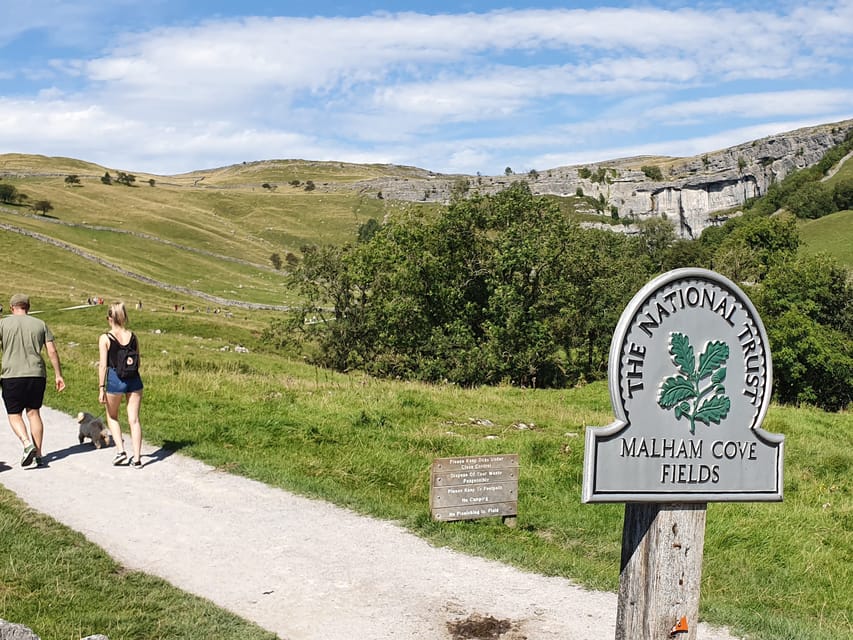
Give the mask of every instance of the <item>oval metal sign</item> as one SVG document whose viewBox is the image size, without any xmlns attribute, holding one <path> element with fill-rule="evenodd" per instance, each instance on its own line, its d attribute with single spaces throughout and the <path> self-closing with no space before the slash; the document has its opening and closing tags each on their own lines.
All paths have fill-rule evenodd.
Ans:
<svg viewBox="0 0 853 640">
<path fill-rule="evenodd" d="M 714 272 L 702 269 L 678 269 L 657 277 L 638 292 L 622 314 L 610 345 L 609 386 L 616 421 L 607 427 L 588 427 L 586 432 L 583 493 L 583 502 L 654 502 L 781 501 L 784 436 L 763 431 L 761 425 L 770 402 L 772 383 L 772 363 L 766 332 L 751 301 L 733 282 Z"/>
</svg>

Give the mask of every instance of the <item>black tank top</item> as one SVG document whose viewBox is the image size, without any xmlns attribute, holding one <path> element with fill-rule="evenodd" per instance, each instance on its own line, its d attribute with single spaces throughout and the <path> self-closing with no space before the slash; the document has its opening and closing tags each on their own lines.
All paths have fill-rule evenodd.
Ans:
<svg viewBox="0 0 853 640">
<path fill-rule="evenodd" d="M 118 351 L 121 346 L 131 346 L 138 351 L 138 346 L 136 343 L 137 338 L 132 331 L 130 341 L 125 345 L 121 345 L 116 336 L 109 332 L 106 333 L 109 339 L 109 343 L 107 363 L 109 367 L 114 369 L 117 368 L 117 364 Z"/>
</svg>

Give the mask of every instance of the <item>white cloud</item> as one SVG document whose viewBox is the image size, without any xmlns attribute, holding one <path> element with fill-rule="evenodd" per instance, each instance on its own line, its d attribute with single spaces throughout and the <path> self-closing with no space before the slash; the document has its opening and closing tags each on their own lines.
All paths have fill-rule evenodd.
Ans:
<svg viewBox="0 0 853 640">
<path fill-rule="evenodd" d="M 684 102 L 655 108 L 652 115 L 671 122 L 691 122 L 708 116 L 721 117 L 732 115 L 749 114 L 752 118 L 786 117 L 816 114 L 831 114 L 853 109 L 853 89 L 849 90 L 800 90 L 732 95 Z"/>
<path fill-rule="evenodd" d="M 657 148 L 656 138 L 676 153 L 713 139 L 696 135 L 695 126 L 718 120 L 727 132 L 762 120 L 811 119 L 847 112 L 851 99 L 849 51 L 853 30 L 853 1 L 812 3 L 792 12 L 727 8 L 665 10 L 656 8 L 498 11 L 484 14 L 437 15 L 384 13 L 354 18 L 226 18 L 185 25 L 119 32 L 107 46 L 75 59 L 52 57 L 41 68 L 30 67 L 25 79 L 39 88 L 0 100 L 0 122 L 15 122 L 16 130 L 4 129 L 3 150 L 61 148 L 63 153 L 102 162 L 120 152 L 128 167 L 137 158 L 141 170 L 168 173 L 221 163 L 278 157 L 399 162 L 444 171 L 470 170 L 500 171 L 510 163 L 544 169 L 546 160 L 601 153 Z M 0 41 L 53 22 L 47 3 L 41 2 L 42 18 L 33 12 L 16 27 L 0 27 Z M 70 33 L 82 30 L 96 5 L 86 5 L 68 16 Z"/>
</svg>

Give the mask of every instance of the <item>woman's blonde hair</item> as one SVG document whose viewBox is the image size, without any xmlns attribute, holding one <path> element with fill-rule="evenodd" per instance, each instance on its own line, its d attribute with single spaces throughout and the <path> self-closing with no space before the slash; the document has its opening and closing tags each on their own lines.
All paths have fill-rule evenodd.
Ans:
<svg viewBox="0 0 853 640">
<path fill-rule="evenodd" d="M 128 318 L 125 306 L 123 302 L 115 302 L 110 304 L 109 308 L 108 315 L 113 321 L 115 325 L 122 327 L 126 325 Z"/>
</svg>

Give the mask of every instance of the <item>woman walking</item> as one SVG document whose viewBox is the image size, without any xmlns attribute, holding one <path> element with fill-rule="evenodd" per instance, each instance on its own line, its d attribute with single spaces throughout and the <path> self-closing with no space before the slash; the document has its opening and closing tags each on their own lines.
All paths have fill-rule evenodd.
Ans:
<svg viewBox="0 0 853 640">
<path fill-rule="evenodd" d="M 132 440 L 133 454 L 128 463 L 132 468 L 142 467 L 141 459 L 142 433 L 139 415 L 143 392 L 143 383 L 138 370 L 139 349 L 136 335 L 126 327 L 128 319 L 125 305 L 121 302 L 110 303 L 107 320 L 111 329 L 99 337 L 99 364 L 98 368 L 99 392 L 99 403 L 105 404 L 108 425 L 117 449 L 113 464 L 118 465 L 128 460 L 124 445 L 118 413 L 123 395 L 126 399 L 127 416 Z"/>
</svg>

